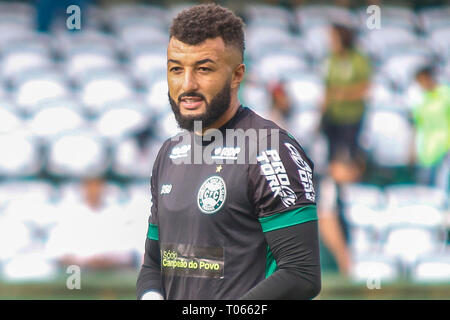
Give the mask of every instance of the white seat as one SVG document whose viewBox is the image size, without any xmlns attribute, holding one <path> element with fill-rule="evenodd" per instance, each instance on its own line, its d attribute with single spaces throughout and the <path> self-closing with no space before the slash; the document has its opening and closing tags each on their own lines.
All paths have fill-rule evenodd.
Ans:
<svg viewBox="0 0 450 320">
<path fill-rule="evenodd" d="M 259 61 L 255 62 L 254 70 L 256 69 L 257 76 L 263 81 L 267 82 L 272 81 L 282 80 L 285 73 L 290 72 L 300 72 L 307 69 L 307 64 L 299 57 L 295 55 L 279 53 L 280 54 L 272 54 L 262 57 Z"/>
<path fill-rule="evenodd" d="M 0 134 L 10 132 L 20 128 L 24 124 L 22 120 L 17 112 L 14 108 L 12 104 L 7 101 L 8 100 L 1 99 L 1 93 L 0 96 Z"/>
<path fill-rule="evenodd" d="M 381 288 L 384 283 L 392 282 L 398 279 L 401 274 L 398 264 L 395 258 L 390 257 L 377 253 L 371 253 L 369 254 L 361 254 L 355 257 L 350 273 L 353 280 L 357 282 L 364 283 L 371 289 Z"/>
<path fill-rule="evenodd" d="M 123 140 L 115 146 L 112 162 L 112 169 L 117 175 L 132 178 L 145 179 L 151 176 L 151 169 L 155 160 L 161 144 L 160 140 L 148 140 L 143 146 L 139 146 L 137 140 L 134 138 L 129 138 Z"/>
<path fill-rule="evenodd" d="M 37 139 L 28 132 L 20 130 L 21 131 L 14 131 L 0 135 L 0 148 L 2 155 L 0 158 L 0 175 L 7 177 L 24 177 L 36 175 L 40 170 L 42 166 L 42 158 L 39 149 L 39 143 Z"/>
<path fill-rule="evenodd" d="M 43 68 L 48 68 L 52 66 L 52 62 L 50 58 L 40 52 L 33 50 L 23 50 L 25 51 L 13 52 L 8 54 L 2 58 L 2 65 L 1 74 L 4 78 L 8 79 L 14 75 L 18 73 L 25 72 L 32 69 Z"/>
<path fill-rule="evenodd" d="M 127 77 L 119 73 L 111 72 L 100 72 L 92 74 L 92 79 L 83 80 L 82 86 L 80 92 L 80 99 L 85 106 L 88 113 L 95 115 L 102 111 L 103 107 L 108 103 L 132 97 L 134 93 L 132 85 Z"/>
<path fill-rule="evenodd" d="M 417 262 L 414 266 L 411 271 L 411 277 L 414 282 L 421 283 L 450 283 L 450 254 L 447 247 L 447 251 L 439 251 L 434 254 L 429 255 L 425 255 L 419 258 Z"/>
<path fill-rule="evenodd" d="M 388 167 L 404 166 L 409 164 L 412 144 L 413 134 L 411 126 L 406 117 L 397 112 L 385 111 L 369 111 L 364 121 L 360 138 L 360 144 L 369 154 L 377 165 Z"/>
<path fill-rule="evenodd" d="M 317 110 L 319 108 L 323 98 L 325 89 L 323 82 L 321 78 L 315 75 L 307 73 L 303 73 L 301 74 L 293 75 L 286 79 L 286 90 L 291 100 L 295 107 L 301 110 L 306 110 L 312 108 Z"/>
<path fill-rule="evenodd" d="M 110 53 L 105 52 L 101 52 L 97 50 L 93 50 L 90 52 L 87 50 L 81 50 L 78 52 L 72 52 L 68 57 L 65 64 L 65 69 L 68 76 L 75 79 L 82 73 L 87 72 L 91 70 L 102 69 L 110 69 L 112 70 L 119 69 L 119 65 L 114 56 Z"/>
<path fill-rule="evenodd" d="M 406 89 L 414 80 L 415 74 L 421 67 L 425 66 L 430 63 L 430 58 L 426 55 L 419 53 L 405 53 L 391 56 L 385 61 L 381 67 L 381 72 L 385 74 L 389 80 L 401 89 Z"/>
<path fill-rule="evenodd" d="M 448 19 L 450 12 L 450 6 L 439 6 L 435 7 L 426 7 L 422 9 L 418 12 L 418 17 L 420 21 L 421 26 L 425 32 L 429 32 L 435 29 L 449 24 Z"/>
<path fill-rule="evenodd" d="M 69 95 L 69 90 L 63 78 L 54 74 L 48 74 L 45 72 L 37 72 L 21 82 L 16 89 L 14 93 L 15 101 L 19 108 L 26 113 L 33 113 L 36 109 L 39 103 L 47 99 L 65 97 Z"/>
<path fill-rule="evenodd" d="M 369 208 L 376 209 L 382 208 L 385 203 L 385 198 L 384 194 L 378 186 L 368 184 L 356 183 L 352 183 L 343 185 L 341 193 L 342 200 L 345 204 L 354 205 L 356 204 L 365 206 Z"/>
<path fill-rule="evenodd" d="M 310 148 L 312 141 L 311 137 L 314 137 L 317 133 L 320 122 L 321 116 L 319 111 L 315 109 L 309 109 L 296 112 L 291 116 L 287 124 L 290 132 L 300 142 L 302 146 L 306 148 Z"/>
<path fill-rule="evenodd" d="M 408 205 L 424 205 L 433 207 L 442 210 L 446 208 L 446 204 L 448 199 L 448 195 L 442 190 L 432 187 L 424 185 L 397 185 L 391 186 L 385 188 L 386 199 L 387 201 L 387 206 L 394 208 L 398 207 L 402 207 Z"/>
<path fill-rule="evenodd" d="M 155 115 L 163 114 L 170 110 L 168 96 L 168 88 L 167 81 L 164 77 L 160 79 L 156 80 L 150 85 L 148 90 L 144 94 L 144 99 L 146 103 L 150 108 Z"/>
<path fill-rule="evenodd" d="M 320 25 L 328 25 L 331 23 L 338 23 L 350 25 L 354 25 L 356 21 L 354 14 L 348 9 L 342 7 L 330 5 L 318 4 L 320 5 L 307 5 L 298 7 L 295 12 L 296 18 L 301 30 L 308 30 L 310 27 L 314 28 Z"/>
<path fill-rule="evenodd" d="M 432 230 L 420 227 L 406 226 L 394 228 L 388 233 L 383 245 L 383 253 L 389 256 L 397 258 L 406 266 L 411 267 L 416 261 L 422 255 L 434 252 L 437 248 L 442 246 L 434 237 Z"/>
<path fill-rule="evenodd" d="M 183 131 L 179 128 L 174 115 L 173 112 L 165 112 L 165 113 L 158 116 L 156 120 L 156 126 L 155 131 L 157 139 L 165 141 L 166 139 L 175 135 Z"/>
<path fill-rule="evenodd" d="M 134 76 L 138 79 L 142 79 L 150 74 L 165 74 L 167 65 L 167 61 L 166 54 L 158 51 L 152 52 L 142 52 L 132 57 L 130 64 L 131 71 Z"/>
<path fill-rule="evenodd" d="M 82 114 L 78 111 L 71 108 L 60 106 L 49 106 L 37 111 L 29 121 L 30 130 L 37 136 L 48 139 L 72 130 L 84 128 L 83 127 L 87 124 Z M 55 119 L 59 119 L 56 122 Z"/>
<path fill-rule="evenodd" d="M 52 174 L 59 176 L 65 176 L 79 178 L 90 176 L 96 176 L 104 174 L 109 165 L 106 150 L 106 144 L 99 135 L 89 131 L 76 131 L 62 135 L 52 140 L 49 145 L 47 170 Z"/>
<path fill-rule="evenodd" d="M 52 200 L 55 190 L 53 186 L 49 182 L 42 180 L 33 180 L 29 181 L 17 180 L 6 180 L 0 184 L 0 207 L 4 205 L 7 209 L 10 203 L 14 202 L 19 205 L 22 204 L 27 204 L 33 205 L 39 203 L 46 203 Z M 8 211 L 14 215 L 18 212 L 24 214 L 29 213 L 34 215 L 35 210 L 24 210 L 17 206 L 18 210 L 12 210 Z M 9 214 L 5 210 L 5 215 Z"/>
<path fill-rule="evenodd" d="M 149 125 L 150 118 L 148 112 L 145 112 L 145 108 L 133 107 L 129 105 L 122 106 L 114 105 L 106 108 L 98 117 L 95 123 L 96 130 L 103 136 L 116 141 L 143 130 Z"/>
<path fill-rule="evenodd" d="M 379 60 L 384 60 L 394 48 L 402 48 L 406 45 L 416 45 L 418 42 L 418 37 L 411 30 L 399 27 L 384 27 L 379 29 L 367 30 L 358 37 L 361 46 L 372 56 Z"/>
<path fill-rule="evenodd" d="M 270 96 L 265 86 L 254 82 L 247 81 L 242 87 L 240 91 L 240 94 L 242 98 L 242 102 L 244 106 L 248 106 L 253 110 L 257 112 L 269 110 L 270 106 Z"/>
</svg>

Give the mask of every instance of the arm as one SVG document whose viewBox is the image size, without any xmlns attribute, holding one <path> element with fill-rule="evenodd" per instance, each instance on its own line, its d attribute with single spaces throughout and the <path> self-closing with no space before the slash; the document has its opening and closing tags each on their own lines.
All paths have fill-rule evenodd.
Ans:
<svg viewBox="0 0 450 320">
<path fill-rule="evenodd" d="M 277 263 L 277 271 L 261 282 L 241 298 L 245 300 L 262 300 L 285 299 L 312 299 L 321 291 L 321 280 L 318 235 L 318 225 L 317 220 L 311 221 L 271 231 L 265 233 L 266 239 L 270 249 Z"/>
<path fill-rule="evenodd" d="M 162 295 L 161 275 L 160 266 L 160 256 L 159 241 L 148 238 L 146 240 L 145 248 L 144 261 L 137 279 L 137 299 L 145 299 L 144 294 L 148 297 L 147 293 L 151 292 L 155 292 Z"/>
<path fill-rule="evenodd" d="M 326 214 L 319 217 L 320 224 L 319 225 L 320 233 L 325 244 L 328 247 L 335 258 L 341 273 L 346 275 L 349 273 L 351 262 L 350 254 L 348 248 L 346 244 L 336 214 Z"/>
</svg>

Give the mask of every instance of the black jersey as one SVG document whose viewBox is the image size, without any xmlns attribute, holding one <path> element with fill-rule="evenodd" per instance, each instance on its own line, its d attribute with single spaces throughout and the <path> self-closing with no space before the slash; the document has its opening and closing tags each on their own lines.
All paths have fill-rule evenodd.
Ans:
<svg viewBox="0 0 450 320">
<path fill-rule="evenodd" d="M 162 146 L 156 159 L 151 178 L 152 205 L 147 238 L 159 241 L 162 288 L 165 299 L 238 299 L 278 268 L 263 233 L 317 219 L 313 181 L 313 164 L 299 144 L 291 135 L 271 121 L 262 118 L 248 108 L 240 106 L 234 117 L 218 130 L 224 138 L 198 136 L 191 132 L 185 132 L 167 140 Z M 226 139 L 233 130 L 241 133 L 244 139 Z"/>
</svg>

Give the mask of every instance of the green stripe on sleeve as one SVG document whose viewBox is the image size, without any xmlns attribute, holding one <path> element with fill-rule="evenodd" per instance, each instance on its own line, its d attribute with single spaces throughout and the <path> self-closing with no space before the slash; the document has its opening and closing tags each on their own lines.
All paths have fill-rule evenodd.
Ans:
<svg viewBox="0 0 450 320">
<path fill-rule="evenodd" d="M 148 232 L 147 237 L 152 240 L 159 240 L 158 226 L 154 224 L 149 224 Z"/>
<path fill-rule="evenodd" d="M 266 232 L 298 224 L 318 219 L 317 214 L 316 205 L 310 205 L 295 209 L 291 211 L 275 214 L 267 217 L 259 218 L 263 231 Z"/>
</svg>

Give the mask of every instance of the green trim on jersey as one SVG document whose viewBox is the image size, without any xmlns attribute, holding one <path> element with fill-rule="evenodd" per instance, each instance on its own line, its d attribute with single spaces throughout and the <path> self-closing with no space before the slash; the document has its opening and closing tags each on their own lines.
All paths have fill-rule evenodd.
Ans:
<svg viewBox="0 0 450 320">
<path fill-rule="evenodd" d="M 158 227 L 157 225 L 153 224 L 150 223 L 149 225 L 147 237 L 152 240 L 159 240 L 159 236 Z"/>
<path fill-rule="evenodd" d="M 267 278 L 273 273 L 277 270 L 277 264 L 275 259 L 274 258 L 269 246 L 267 246 L 266 255 L 266 265 L 265 278 Z"/>
<path fill-rule="evenodd" d="M 267 217 L 259 218 L 262 228 L 263 232 L 266 232 L 306 222 L 318 219 L 317 214 L 316 205 L 309 205 L 307 206 L 301 207 L 291 211 L 275 214 Z"/>
</svg>

